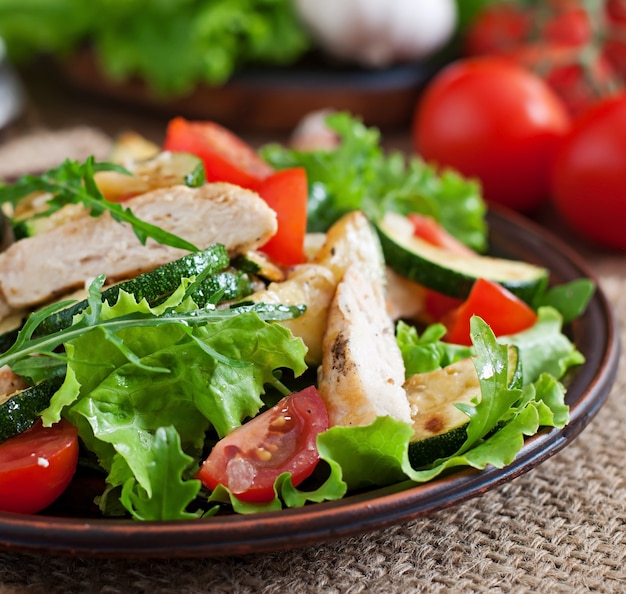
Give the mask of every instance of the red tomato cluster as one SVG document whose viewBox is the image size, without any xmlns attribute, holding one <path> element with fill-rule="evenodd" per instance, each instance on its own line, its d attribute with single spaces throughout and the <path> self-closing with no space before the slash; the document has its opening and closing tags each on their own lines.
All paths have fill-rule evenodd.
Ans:
<svg viewBox="0 0 626 594">
<path fill-rule="evenodd" d="M 626 0 L 603 0 L 592 4 L 574 0 L 543 0 L 532 2 L 509 1 L 489 4 L 481 11 L 465 33 L 464 52 L 469 56 L 498 55 L 508 58 L 536 72 L 558 93 L 574 116 L 618 88 L 623 88 L 626 77 Z"/>
<path fill-rule="evenodd" d="M 480 181 L 485 199 L 491 203 L 503 205 L 530 214 L 549 200 L 566 223 L 588 240 L 608 248 L 626 250 L 626 236 L 621 227 L 626 215 L 626 89 L 626 0 L 609 0 L 597 3 L 599 13 L 590 13 L 583 3 L 572 0 L 549 0 L 535 3 L 503 2 L 489 4 L 467 29 L 465 39 L 466 56 L 445 68 L 428 85 L 416 108 L 412 129 L 414 148 L 425 160 L 443 168 L 451 168 Z"/>
</svg>

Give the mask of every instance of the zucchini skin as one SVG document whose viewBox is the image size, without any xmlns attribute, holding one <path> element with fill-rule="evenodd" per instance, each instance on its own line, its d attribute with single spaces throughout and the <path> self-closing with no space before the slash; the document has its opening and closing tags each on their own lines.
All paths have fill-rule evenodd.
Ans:
<svg viewBox="0 0 626 594">
<path fill-rule="evenodd" d="M 45 381 L 21 391 L 13 395 L 0 405 L 0 443 L 23 432 L 33 426 L 39 417 L 39 413 L 48 407 L 51 398 L 62 383 L 62 377 L 57 379 Z"/>
<path fill-rule="evenodd" d="M 430 407 L 427 411 L 428 418 L 433 425 L 442 424 L 437 432 L 426 437 L 413 438 L 408 447 L 408 457 L 412 466 L 417 469 L 427 467 L 440 458 L 446 458 L 456 453 L 467 439 L 467 428 L 469 424 L 466 416 L 459 422 L 458 418 L 452 421 L 447 409 L 456 408 L 455 403 L 460 401 L 470 405 L 474 394 L 472 390 L 464 394 L 455 394 L 444 388 L 453 385 L 453 381 L 446 386 L 439 385 L 440 390 L 431 392 L 441 395 L 434 407 Z M 513 346 L 509 346 L 508 353 L 508 385 L 510 389 L 521 388 L 523 379 L 521 361 L 518 348 Z M 431 377 L 440 375 L 446 368 L 442 368 L 429 373 L 419 374 L 413 377 Z M 473 363 L 468 359 L 449 366 L 450 367 L 462 365 L 473 370 Z M 486 438 L 502 427 L 504 423 L 500 422 L 487 434 Z M 476 388 L 479 388 L 478 376 L 476 374 Z"/>
<path fill-rule="evenodd" d="M 452 265 L 448 267 L 444 262 L 433 261 L 424 255 L 410 249 L 395 239 L 380 221 L 376 227 L 387 265 L 400 275 L 423 286 L 454 298 L 463 299 L 467 298 L 476 280 L 481 277 L 497 282 L 528 304 L 532 304 L 545 289 L 550 276 L 546 269 L 523 264 L 526 275 L 519 278 L 499 278 L 488 271 L 490 258 L 478 255 L 471 261 L 475 263 L 475 271 L 458 270 Z M 492 259 L 500 263 L 507 262 L 498 258 Z M 512 262 L 512 266 L 520 266 L 519 262 Z"/>
<path fill-rule="evenodd" d="M 157 305 L 169 296 L 180 284 L 182 278 L 189 278 L 206 272 L 207 276 L 202 284 L 191 295 L 199 306 L 204 306 L 210 297 L 217 291 L 223 290 L 228 299 L 240 296 L 238 291 L 246 291 L 245 278 L 241 278 L 236 272 L 228 272 L 224 270 L 229 264 L 230 260 L 225 247 L 220 244 L 216 244 L 202 251 L 186 255 L 179 259 L 142 274 L 135 278 L 107 288 L 102 293 L 102 299 L 112 306 L 117 300 L 121 289 L 135 296 L 137 300 L 146 299 L 151 306 Z M 88 308 L 88 300 L 83 300 L 45 318 L 34 334 L 40 336 L 50 334 L 65 329 L 71 325 L 73 317 Z M 202 304 L 195 300 L 205 300 Z"/>
</svg>

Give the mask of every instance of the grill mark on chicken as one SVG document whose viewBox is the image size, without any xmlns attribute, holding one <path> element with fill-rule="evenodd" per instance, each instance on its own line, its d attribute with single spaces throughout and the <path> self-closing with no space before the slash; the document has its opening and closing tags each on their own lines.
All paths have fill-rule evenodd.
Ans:
<svg viewBox="0 0 626 594">
<path fill-rule="evenodd" d="M 372 283 L 362 274 L 359 267 L 354 265 L 348 267 L 330 306 L 326 331 L 324 336 L 322 363 L 318 371 L 318 390 L 327 408 L 331 426 L 369 425 L 379 416 L 389 416 L 410 423 L 411 419 L 409 403 L 404 388 L 404 363 L 393 332 L 393 323 L 387 312 L 381 283 Z"/>
</svg>

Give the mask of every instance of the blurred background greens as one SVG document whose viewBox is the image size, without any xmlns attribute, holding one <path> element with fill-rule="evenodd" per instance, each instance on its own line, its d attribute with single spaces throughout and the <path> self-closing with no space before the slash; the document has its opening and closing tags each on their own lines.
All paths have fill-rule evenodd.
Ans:
<svg viewBox="0 0 626 594">
<path fill-rule="evenodd" d="M 88 44 L 96 54 L 103 70 L 114 80 L 121 80 L 132 75 L 139 75 L 161 94 L 184 94 L 200 83 L 221 84 L 245 64 L 256 63 L 285 65 L 293 62 L 309 48 L 309 38 L 299 23 L 289 0 L 116 0 L 0 0 L 0 35 L 4 38 L 10 59 L 19 65 L 41 54 L 63 58 Z"/>
<path fill-rule="evenodd" d="M 89 47 L 93 51 L 102 70 L 114 81 L 121 81 L 132 76 L 142 78 L 157 94 L 173 96 L 188 93 L 199 84 L 222 85 L 240 69 L 253 65 L 290 66 L 321 45 L 328 45 L 327 31 L 318 32 L 320 27 L 333 28 L 334 39 L 342 39 L 359 27 L 369 26 L 369 34 L 390 44 L 395 43 L 420 58 L 419 49 L 407 49 L 407 34 L 400 42 L 398 29 L 403 19 L 389 15 L 404 12 L 417 20 L 415 37 L 419 37 L 421 25 L 442 29 L 433 51 L 439 49 L 454 34 L 457 24 L 464 24 L 484 0 L 390 0 L 335 0 L 325 8 L 314 0 L 149 0 L 0 0 L 0 37 L 4 38 L 11 61 L 20 65 L 42 54 L 61 60 L 81 48 Z M 426 19 L 435 9 L 440 15 L 430 19 Z M 374 16 L 378 19 L 375 25 L 365 21 Z M 359 62 L 356 45 L 352 57 Z M 440 9 L 449 4 L 454 6 L 454 15 L 449 8 Z M 382 20 L 376 11 L 385 10 Z M 364 32 L 360 30 L 361 47 Z M 333 53 L 332 43 L 326 49 Z M 314 14 L 302 18 L 305 12 Z"/>
</svg>

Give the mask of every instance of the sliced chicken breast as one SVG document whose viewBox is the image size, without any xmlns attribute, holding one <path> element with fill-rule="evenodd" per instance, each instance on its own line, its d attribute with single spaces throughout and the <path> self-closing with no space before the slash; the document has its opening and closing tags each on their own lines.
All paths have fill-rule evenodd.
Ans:
<svg viewBox="0 0 626 594">
<path fill-rule="evenodd" d="M 318 372 L 318 390 L 326 405 L 331 426 L 358 426 L 371 424 L 377 416 L 390 416 L 411 424 L 410 407 L 403 387 L 405 370 L 401 354 L 394 335 L 394 326 L 387 312 L 382 287 L 368 280 L 357 266 L 350 266 L 339 284 L 328 313 L 327 328 L 323 342 L 323 360 Z"/>
<path fill-rule="evenodd" d="M 318 365 L 322 359 L 322 343 L 325 330 L 328 309 L 333 298 L 338 284 L 351 264 L 358 267 L 366 278 L 378 286 L 384 284 L 385 272 L 384 260 L 378 237 L 364 213 L 356 211 L 345 215 L 330 228 L 324 240 L 316 251 L 310 263 L 299 265 L 290 270 L 285 280 L 271 283 L 266 290 L 253 294 L 252 299 L 258 302 L 281 303 L 293 305 L 304 304 L 307 308 L 303 316 L 281 323 L 292 330 L 294 335 L 302 338 L 308 348 L 306 359 L 310 365 Z"/>
<path fill-rule="evenodd" d="M 21 377 L 16 374 L 7 366 L 2 366 L 0 369 L 0 403 L 1 403 L 7 400 L 9 396 L 20 390 L 24 390 L 28 387 L 28 383 Z"/>
<path fill-rule="evenodd" d="M 47 232 L 16 242 L 0 255 L 0 290 L 6 304 L 0 307 L 0 313 L 8 307 L 15 309 L 34 306 L 83 285 L 99 274 L 105 274 L 109 281 L 132 277 L 183 256 L 187 252 L 148 240 L 145 246 L 141 244 L 129 225 L 116 222 L 107 213 L 96 218 L 85 215 L 79 219 L 72 220 Z M 124 204 L 139 218 L 187 240 L 202 249 L 216 243 L 223 243 L 231 254 L 252 250 L 264 244 L 277 230 L 276 213 L 255 193 L 230 184 L 214 183 L 194 189 L 184 186 L 159 189 L 129 200 Z"/>
</svg>

